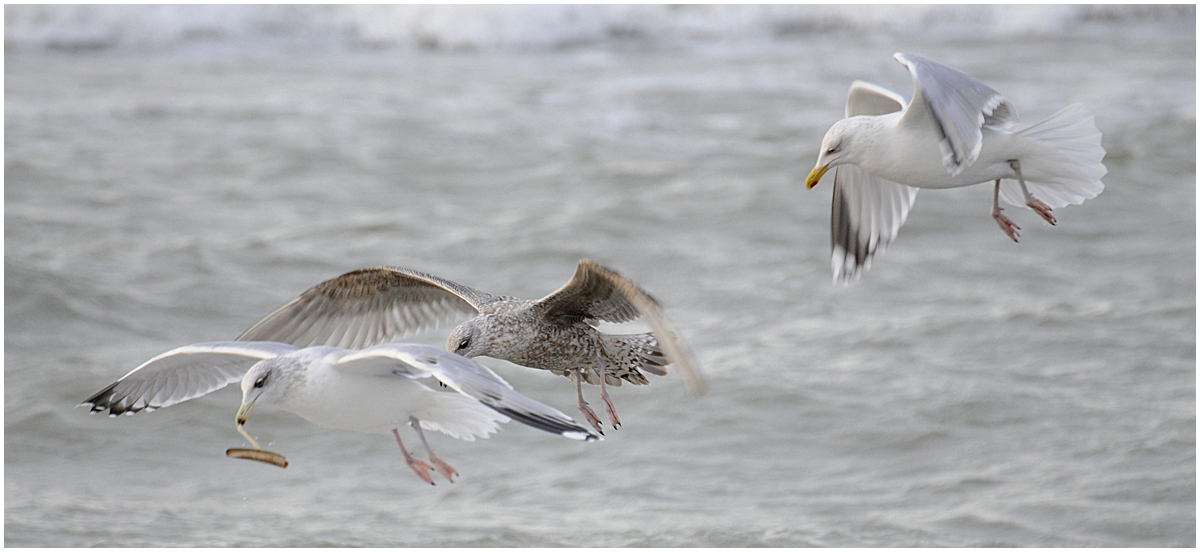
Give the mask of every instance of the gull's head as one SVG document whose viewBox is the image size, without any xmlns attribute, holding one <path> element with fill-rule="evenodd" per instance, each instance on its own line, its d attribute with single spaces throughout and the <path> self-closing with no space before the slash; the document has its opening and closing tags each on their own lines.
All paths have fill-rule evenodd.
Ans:
<svg viewBox="0 0 1200 552">
<path fill-rule="evenodd" d="M 290 385 L 290 372 L 283 356 L 259 361 L 244 375 L 241 385 L 243 396 L 242 404 L 237 413 L 237 425 L 244 425 L 249 414 L 257 402 L 277 403 Z"/>
<path fill-rule="evenodd" d="M 848 159 L 851 130 L 855 127 L 855 118 L 847 118 L 839 121 L 830 128 L 823 139 L 820 153 L 816 164 L 806 179 L 806 185 L 808 189 L 814 188 L 826 172 L 831 168 L 844 163 L 852 163 Z"/>
<path fill-rule="evenodd" d="M 447 350 L 465 357 L 485 356 L 489 354 L 492 342 L 490 330 L 492 315 L 481 315 L 458 325 L 452 332 L 448 338 L 446 348 Z"/>
</svg>

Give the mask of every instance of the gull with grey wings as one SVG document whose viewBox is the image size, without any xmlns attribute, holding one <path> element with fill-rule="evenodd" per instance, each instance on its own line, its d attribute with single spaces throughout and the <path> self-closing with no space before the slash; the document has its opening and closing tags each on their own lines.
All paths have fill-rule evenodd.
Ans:
<svg viewBox="0 0 1200 552">
<path fill-rule="evenodd" d="M 520 394 L 491 370 L 469 359 L 427 345 L 398 343 L 383 344 L 361 350 L 319 346 L 300 349 L 281 343 L 247 341 L 204 343 L 184 346 L 156 356 L 84 401 L 94 412 L 108 411 L 111 416 L 154 410 L 194 399 L 240 381 L 244 399 L 237 414 L 237 428 L 256 449 L 231 449 L 227 455 L 288 466 L 281 455 L 261 450 L 243 428 L 252 409 L 259 403 L 272 404 L 322 426 L 364 433 L 393 433 L 407 465 L 424 481 L 433 485 L 429 472 L 435 469 L 452 482 L 457 471 L 433 453 L 421 428 L 435 430 L 466 441 L 491 435 L 499 424 L 514 419 L 526 425 L 574 439 L 594 441 L 599 438 L 561 412 Z M 427 452 L 428 462 L 415 458 L 406 450 L 397 429 L 405 424 L 414 428 Z M 454 392 L 437 392 L 418 381 L 430 377 Z"/>
<path fill-rule="evenodd" d="M 898 235 L 920 188 L 953 188 L 995 181 L 991 214 L 1005 234 L 1017 242 L 1019 227 L 1003 214 L 998 201 L 1028 207 L 1052 225 L 1057 223 L 1050 210 L 1096 197 L 1104 188 L 1100 178 L 1106 174 L 1101 136 L 1090 114 L 1079 104 L 1069 105 L 1041 122 L 1016 131 L 1016 109 L 1004 96 L 969 75 L 917 55 L 898 53 L 893 57 L 908 69 L 915 85 L 912 98 L 860 80 L 852 83 L 846 103 L 845 118 L 834 124 L 824 136 L 818 161 L 806 180 L 807 188 L 814 188 L 828 170 L 834 168 L 831 265 L 835 281 L 856 281 L 870 266 L 871 259 Z"/>
</svg>

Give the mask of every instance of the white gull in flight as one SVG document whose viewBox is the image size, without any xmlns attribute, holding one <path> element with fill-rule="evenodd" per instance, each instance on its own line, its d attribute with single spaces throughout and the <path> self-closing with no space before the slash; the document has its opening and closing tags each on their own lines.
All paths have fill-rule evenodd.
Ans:
<svg viewBox="0 0 1200 552">
<path fill-rule="evenodd" d="M 421 429 L 436 430 L 468 442 L 495 432 L 498 424 L 514 419 L 535 428 L 585 441 L 599 438 L 560 411 L 521 395 L 491 370 L 467 358 L 426 345 L 395 343 L 354 350 L 329 347 L 298 348 L 274 342 L 220 342 L 187 345 L 156 356 L 83 402 L 94 412 L 108 411 L 113 416 L 166 407 L 208 394 L 240 379 L 244 398 L 237 414 L 237 429 L 258 448 L 242 428 L 251 410 L 260 402 L 274 405 L 322 426 L 364 433 L 393 433 L 407 465 L 423 480 L 433 485 L 429 472 L 435 468 L 449 480 L 458 472 L 432 452 Z M 414 427 L 427 453 L 429 462 L 412 457 L 401 440 L 398 428 L 406 424 Z M 455 392 L 435 391 L 418 380 L 432 377 Z"/>
<path fill-rule="evenodd" d="M 1079 104 L 1069 105 L 1045 120 L 1020 130 L 1012 130 L 1017 118 L 1015 107 L 996 91 L 969 75 L 917 55 L 898 53 L 893 56 L 910 71 L 915 88 L 911 101 L 898 93 L 857 80 L 851 86 L 846 105 L 846 118 L 833 125 L 824 137 L 818 161 L 806 180 L 807 188 L 814 187 L 829 168 L 835 168 L 832 217 L 832 268 L 835 281 L 855 281 L 869 268 L 872 257 L 894 239 L 909 212 L 919 188 L 951 188 L 995 181 L 991 214 L 1005 234 L 1017 242 L 1019 227 L 1000 211 L 999 200 L 1015 206 L 1027 206 L 1052 225 L 1057 223 L 1050 210 L 1096 197 L 1104 188 L 1100 179 L 1108 171 L 1101 162 L 1105 154 L 1093 117 Z"/>
</svg>

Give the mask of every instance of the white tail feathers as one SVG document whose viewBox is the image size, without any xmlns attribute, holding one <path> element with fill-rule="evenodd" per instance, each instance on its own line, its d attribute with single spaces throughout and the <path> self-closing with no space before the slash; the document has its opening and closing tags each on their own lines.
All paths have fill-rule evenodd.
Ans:
<svg viewBox="0 0 1200 552">
<path fill-rule="evenodd" d="M 1031 194 L 1052 208 L 1059 208 L 1071 204 L 1081 204 L 1084 200 L 1096 197 L 1105 188 L 1100 179 L 1108 172 L 1102 162 L 1105 152 L 1101 144 L 1102 133 L 1096 128 L 1093 117 L 1079 104 L 1071 104 L 1048 118 L 1016 133 L 1034 140 L 1038 145 L 1038 152 L 1020 159 L 1022 173 Z M 1007 203 L 1020 207 L 1026 205 L 1018 181 L 1005 179 L 1001 182 L 1000 197 Z"/>
<path fill-rule="evenodd" d="M 473 442 L 476 436 L 486 438 L 498 430 L 498 424 L 508 422 L 510 418 L 470 397 L 461 394 L 445 392 L 434 395 L 436 401 L 424 411 L 414 413 L 419 420 L 423 429 L 439 431 L 452 437 Z"/>
</svg>

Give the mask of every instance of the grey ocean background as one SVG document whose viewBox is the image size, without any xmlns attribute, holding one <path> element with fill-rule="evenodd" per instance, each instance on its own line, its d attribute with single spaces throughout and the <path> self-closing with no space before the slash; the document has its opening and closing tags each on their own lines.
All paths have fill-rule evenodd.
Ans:
<svg viewBox="0 0 1200 552">
<path fill-rule="evenodd" d="M 802 6 L 268 7 L 5 6 L 5 545 L 23 546 L 1196 546 L 1195 6 L 847 7 Z M 232 420 L 241 396 L 234 387 L 160 411 L 112 420 L 73 407 L 151 356 L 184 344 L 230 338 L 311 285 L 355 268 L 387 264 L 416 268 L 492 292 L 536 299 L 561 286 L 582 258 L 592 258 L 633 278 L 661 300 L 711 380 L 711 394 L 690 400 L 678 374 L 613 391 L 625 425 L 598 443 L 578 443 L 510 423 L 493 438 L 468 444 L 436 434 L 431 445 L 463 474 L 457 483 L 426 487 L 404 466 L 392 437 L 334 432 L 272 408 L 257 409 L 247 429 L 292 462 L 287 469 L 225 458 L 225 448 L 244 446 Z M 828 258 L 831 181 L 803 188 L 825 130 L 840 117 L 849 83 L 861 78 L 908 93 L 912 81 L 891 56 L 896 50 L 922 54 L 976 76 L 1008 96 L 1029 125 L 1077 101 L 1094 112 L 1108 152 L 1104 194 L 1058 212 L 1057 228 L 1024 209 L 1007 211 L 1023 229 L 1021 244 L 1010 243 L 989 217 L 990 187 L 923 192 L 899 238 L 858 285 L 832 285 Z M 563 377 L 484 359 L 519 390 L 576 416 L 572 384 Z M 411 339 L 441 345 L 448 326 Z"/>
</svg>

